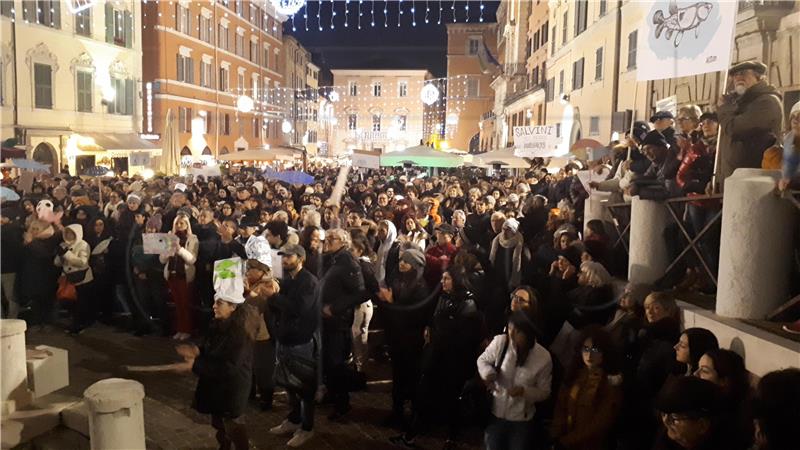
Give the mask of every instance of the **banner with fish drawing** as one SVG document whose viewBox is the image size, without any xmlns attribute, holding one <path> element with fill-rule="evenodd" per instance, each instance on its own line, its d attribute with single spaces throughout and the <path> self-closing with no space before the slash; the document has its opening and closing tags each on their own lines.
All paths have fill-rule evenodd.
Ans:
<svg viewBox="0 0 800 450">
<path fill-rule="evenodd" d="M 639 7 L 643 9 L 644 24 L 639 28 L 637 36 L 636 77 L 639 81 L 682 77 L 711 72 L 727 70 L 730 63 L 738 2 L 729 0 L 707 1 L 658 0 L 637 2 Z"/>
</svg>

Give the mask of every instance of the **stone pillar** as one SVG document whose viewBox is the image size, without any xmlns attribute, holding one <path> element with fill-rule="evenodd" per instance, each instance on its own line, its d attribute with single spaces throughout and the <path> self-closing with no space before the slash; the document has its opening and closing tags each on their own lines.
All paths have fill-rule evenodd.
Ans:
<svg viewBox="0 0 800 450">
<path fill-rule="evenodd" d="M 612 218 L 605 206 L 604 202 L 608 200 L 611 194 L 607 192 L 596 191 L 592 191 L 589 197 L 585 200 L 584 207 L 584 228 L 583 232 L 585 237 L 587 228 L 586 225 L 590 220 L 601 220 L 605 222 L 611 222 Z"/>
<path fill-rule="evenodd" d="M 776 196 L 774 192 L 780 172 L 755 169 L 739 169 L 725 180 L 721 237 L 720 260 L 716 306 L 716 313 L 726 317 L 762 319 L 779 306 L 789 300 L 789 282 L 792 257 L 792 240 L 798 210 L 787 201 Z"/>
<path fill-rule="evenodd" d="M 85 389 L 84 396 L 89 412 L 89 425 L 91 450 L 120 449 L 145 449 L 145 434 L 143 414 L 143 399 L 145 394 L 143 385 L 137 381 L 117 378 L 110 378 L 98 382 Z"/>
<path fill-rule="evenodd" d="M 669 264 L 669 256 L 664 235 L 664 229 L 671 219 L 664 203 L 648 200 L 642 200 L 637 196 L 632 198 L 628 279 L 632 283 L 650 284 L 661 278 Z"/>
<path fill-rule="evenodd" d="M 25 320 L 9 319 L 2 319 L 0 323 L 1 349 L 0 349 L 2 373 L 0 377 L 0 382 L 2 394 L 2 416 L 8 415 L 32 402 L 32 395 L 28 389 L 27 381 L 26 343 L 25 338 L 26 324 Z"/>
</svg>

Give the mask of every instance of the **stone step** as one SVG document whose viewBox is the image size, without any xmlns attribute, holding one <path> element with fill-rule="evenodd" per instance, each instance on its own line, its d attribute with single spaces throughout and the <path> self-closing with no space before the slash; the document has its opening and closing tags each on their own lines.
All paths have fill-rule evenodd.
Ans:
<svg viewBox="0 0 800 450">
<path fill-rule="evenodd" d="M 88 408 L 85 402 L 81 400 L 62 410 L 61 415 L 61 419 L 64 426 L 86 436 L 90 436 L 89 427 L 89 415 Z"/>
<path fill-rule="evenodd" d="M 33 392 L 35 398 L 40 398 L 52 393 L 69 385 L 69 372 L 68 353 L 66 350 L 46 345 L 39 345 L 28 350 L 26 360 L 28 389 Z"/>
<path fill-rule="evenodd" d="M 9 449 L 28 442 L 35 438 L 51 431 L 61 424 L 61 415 L 62 411 L 79 402 L 78 398 L 57 394 L 51 394 L 35 400 L 26 408 L 18 410 L 4 418 L 0 427 L 2 431 L 0 435 L 0 446 L 4 449 Z"/>
</svg>

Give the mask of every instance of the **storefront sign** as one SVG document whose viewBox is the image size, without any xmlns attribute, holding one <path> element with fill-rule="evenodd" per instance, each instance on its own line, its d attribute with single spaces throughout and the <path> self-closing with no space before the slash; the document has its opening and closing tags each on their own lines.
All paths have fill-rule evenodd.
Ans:
<svg viewBox="0 0 800 450">
<path fill-rule="evenodd" d="M 559 156 L 563 153 L 557 148 L 562 141 L 557 135 L 557 130 L 555 125 L 542 125 L 540 126 L 528 126 L 514 127 L 513 131 L 514 145 L 514 155 L 518 157 L 528 157 L 526 158 Z"/>
</svg>

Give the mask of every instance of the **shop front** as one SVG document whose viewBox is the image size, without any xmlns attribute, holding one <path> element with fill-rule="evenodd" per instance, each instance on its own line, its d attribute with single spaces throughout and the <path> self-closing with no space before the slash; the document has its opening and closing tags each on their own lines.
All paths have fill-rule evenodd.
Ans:
<svg viewBox="0 0 800 450">
<path fill-rule="evenodd" d="M 129 176 L 138 174 L 147 169 L 156 169 L 157 157 L 161 156 L 161 148 L 152 142 L 141 138 L 136 133 L 74 133 L 67 137 L 63 150 L 71 174 L 80 174 L 90 167 L 95 166 L 107 167 L 115 173 L 121 175 L 126 172 Z"/>
</svg>

